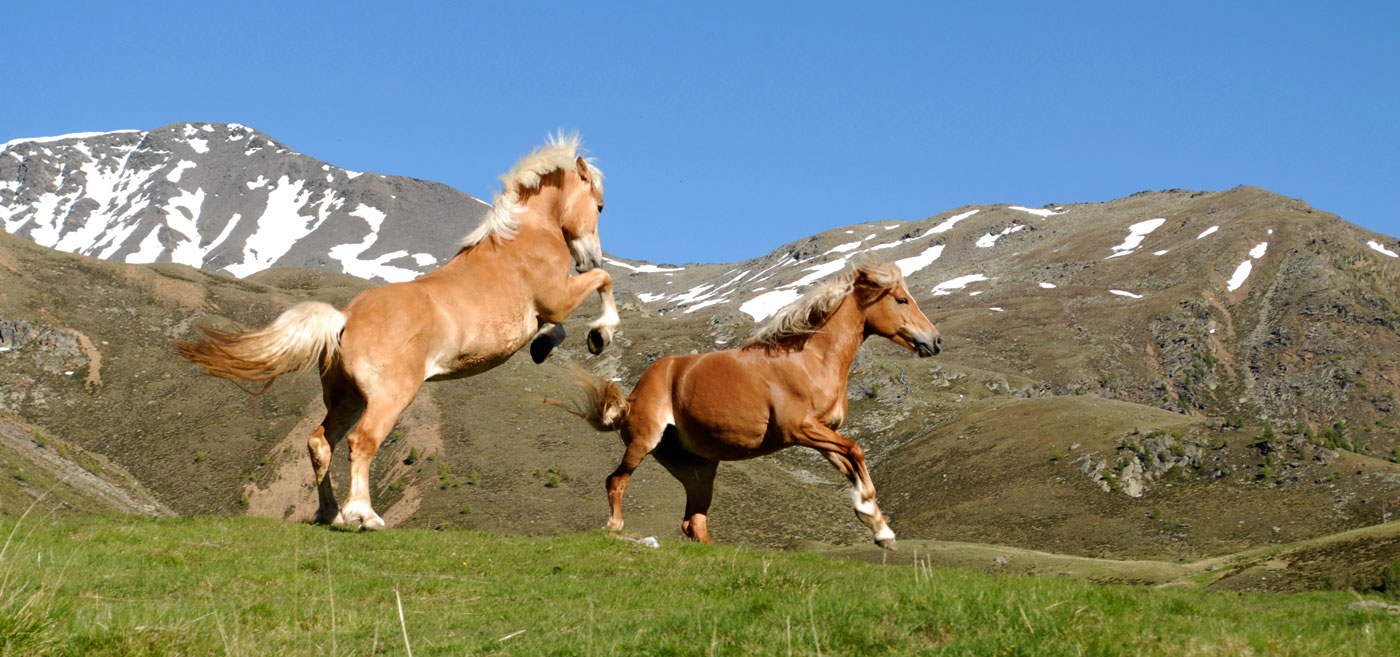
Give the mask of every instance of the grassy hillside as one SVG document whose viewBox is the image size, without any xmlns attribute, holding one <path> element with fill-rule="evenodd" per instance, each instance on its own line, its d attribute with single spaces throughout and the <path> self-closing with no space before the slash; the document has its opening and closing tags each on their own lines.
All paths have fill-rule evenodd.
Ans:
<svg viewBox="0 0 1400 657">
<path fill-rule="evenodd" d="M 45 433 L 0 411 L 0 514 L 18 515 L 32 508 L 38 513 L 67 512 L 90 514 L 105 513 L 127 513 L 166 516 L 174 515 L 153 497 L 133 476 L 101 454 L 94 453 Z"/>
<path fill-rule="evenodd" d="M 538 538 L 455 531 L 404 530 L 369 536 L 262 519 L 120 519 L 3 519 L 0 534 L 10 537 L 0 562 L 0 650 L 9 655 L 293 654 L 297 655 L 406 654 L 405 635 L 414 655 L 750 655 L 930 654 L 953 655 L 1376 655 L 1400 653 L 1400 629 L 1383 608 L 1352 607 L 1358 596 L 1346 593 L 1271 595 L 1102 585 L 1051 577 L 990 575 L 958 570 L 834 561 L 816 555 L 667 542 L 655 550 L 599 532 Z"/>
</svg>

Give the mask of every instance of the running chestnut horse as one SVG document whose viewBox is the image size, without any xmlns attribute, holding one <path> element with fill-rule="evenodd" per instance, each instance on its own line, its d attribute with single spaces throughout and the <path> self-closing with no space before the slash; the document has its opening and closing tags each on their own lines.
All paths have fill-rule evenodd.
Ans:
<svg viewBox="0 0 1400 657">
<path fill-rule="evenodd" d="M 719 461 L 749 459 L 793 446 L 806 446 L 821 452 L 849 481 L 856 515 L 872 532 L 876 544 L 894 551 L 896 538 L 880 512 L 861 446 L 837 432 L 848 411 L 847 378 L 858 349 L 868 336 L 880 335 L 927 358 L 942 351 L 942 337 L 911 297 L 898 266 L 867 262 L 848 269 L 780 312 L 740 348 L 710 353 L 665 357 L 651 365 L 625 401 L 618 385 L 578 372 L 587 399 L 580 409 L 552 400 L 544 400 L 588 420 L 599 431 L 619 430 L 626 447 L 622 462 L 606 481 L 611 514 L 606 527 L 622 529 L 621 501 L 631 474 L 650 453 L 685 487 L 687 501 L 681 527 L 685 535 L 708 544 L 707 516 Z"/>
<path fill-rule="evenodd" d="M 320 501 L 314 522 L 367 530 L 380 530 L 386 526 L 370 505 L 369 466 L 379 446 L 425 381 L 469 377 L 497 367 L 534 339 L 532 355 L 540 363 L 563 336 L 561 324 L 594 290 L 600 294 L 604 312 L 590 327 L 587 345 L 596 356 L 608 344 L 619 322 L 610 277 L 603 269 L 597 225 L 603 206 L 603 176 L 590 159 L 579 156 L 577 135 L 560 136 L 532 152 L 501 177 L 503 187 L 482 223 L 465 237 L 457 254 L 443 266 L 412 281 L 375 287 L 356 296 L 342 311 L 322 302 L 306 301 L 289 308 L 265 328 L 226 332 L 202 326 L 202 338 L 176 343 L 177 352 L 212 375 L 234 380 L 266 382 L 316 362 L 319 366 L 327 415 L 307 441 Z M 338 507 L 328 472 L 334 447 L 348 434 L 351 462 L 350 483 L 346 505 Z"/>
</svg>

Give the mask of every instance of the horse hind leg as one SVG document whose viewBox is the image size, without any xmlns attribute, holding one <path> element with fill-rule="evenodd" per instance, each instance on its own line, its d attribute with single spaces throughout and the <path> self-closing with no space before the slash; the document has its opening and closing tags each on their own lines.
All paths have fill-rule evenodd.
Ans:
<svg viewBox="0 0 1400 657">
<path fill-rule="evenodd" d="M 634 414 L 629 416 L 621 431 L 622 438 L 626 446 L 622 461 L 606 481 L 610 512 L 606 527 L 611 530 L 620 530 L 623 526 L 621 502 L 631 475 L 649 453 L 653 451 L 661 441 L 666 425 L 654 419 Z"/>
<path fill-rule="evenodd" d="M 308 450 L 313 469 L 318 497 L 318 507 L 313 520 L 313 524 L 332 524 L 339 511 L 332 484 L 330 472 L 333 451 L 358 419 L 364 408 L 362 401 L 354 394 L 347 390 L 342 380 L 335 376 L 327 376 L 323 381 L 325 392 L 324 396 L 328 410 L 323 422 L 308 438 Z"/>
<path fill-rule="evenodd" d="M 719 462 L 686 452 L 671 440 L 663 440 L 662 446 L 655 451 L 654 456 L 683 486 L 687 497 L 686 506 L 681 525 L 684 534 L 697 542 L 706 543 L 712 542 L 707 530 L 707 515 L 713 496 L 713 486 Z"/>
<path fill-rule="evenodd" d="M 411 386 L 405 393 L 373 397 L 367 402 L 365 410 L 348 437 L 351 461 L 350 484 L 346 502 L 332 524 L 340 527 L 374 531 L 385 529 L 385 522 L 372 508 L 369 490 L 369 473 L 372 460 L 383 440 L 392 429 L 398 417 L 413 399 L 419 386 Z"/>
</svg>

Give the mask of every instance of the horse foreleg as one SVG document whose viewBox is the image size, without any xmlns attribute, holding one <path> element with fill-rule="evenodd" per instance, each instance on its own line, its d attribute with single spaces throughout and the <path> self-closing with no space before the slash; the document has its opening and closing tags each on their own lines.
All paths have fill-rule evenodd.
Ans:
<svg viewBox="0 0 1400 657">
<path fill-rule="evenodd" d="M 826 426 L 809 419 L 803 425 L 798 435 L 794 436 L 794 441 L 798 444 L 811 447 L 821 452 L 851 483 L 851 496 L 856 515 L 860 521 L 873 531 L 873 540 L 884 549 L 894 550 L 897 546 L 894 533 L 885 521 L 876 501 L 875 488 L 866 467 L 863 450 L 859 445 Z"/>
<path fill-rule="evenodd" d="M 346 502 L 332 524 L 344 527 L 358 527 L 363 530 L 383 530 L 386 524 L 372 508 L 369 490 L 369 473 L 372 460 L 383 440 L 392 429 L 399 415 L 412 400 L 417 390 L 416 386 L 404 394 L 370 399 L 362 416 L 349 435 L 348 440 L 351 452 L 350 484 Z"/>
<path fill-rule="evenodd" d="M 620 322 L 613 295 L 611 276 L 599 267 L 568 278 L 562 289 L 542 290 L 537 292 L 537 308 L 540 321 L 560 325 L 593 291 L 598 291 L 603 302 L 603 316 L 591 324 L 587 343 L 591 353 L 599 354 L 611 340 L 614 332 Z"/>
<path fill-rule="evenodd" d="M 606 481 L 610 512 L 606 527 L 611 530 L 620 530 L 623 526 L 621 502 L 631 475 L 649 453 L 653 451 L 661 440 L 664 426 L 653 426 L 651 422 L 639 422 L 635 425 L 630 421 L 622 429 L 621 434 L 626 447 L 623 459 L 619 465 Z M 646 418 L 636 418 L 645 421 Z"/>
<path fill-rule="evenodd" d="M 543 363 L 555 347 L 562 343 L 566 336 L 564 326 L 560 324 L 546 324 L 540 328 L 530 346 L 530 353 L 533 361 L 537 364 Z"/>
<path fill-rule="evenodd" d="M 610 278 L 598 290 L 602 306 L 602 315 L 591 324 L 587 339 L 588 349 L 595 355 L 600 354 L 607 345 L 611 342 L 617 327 L 620 325 L 620 319 L 617 309 Z"/>
</svg>

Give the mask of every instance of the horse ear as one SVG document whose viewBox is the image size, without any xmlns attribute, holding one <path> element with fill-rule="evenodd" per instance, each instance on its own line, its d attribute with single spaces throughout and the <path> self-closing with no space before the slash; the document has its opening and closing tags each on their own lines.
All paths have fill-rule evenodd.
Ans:
<svg viewBox="0 0 1400 657">
<path fill-rule="evenodd" d="M 878 283 L 863 269 L 857 268 L 855 274 L 854 285 L 858 287 L 879 287 Z"/>
<path fill-rule="evenodd" d="M 576 170 L 581 179 L 586 182 L 589 181 L 591 173 L 587 164 L 581 156 L 576 156 Z"/>
</svg>

